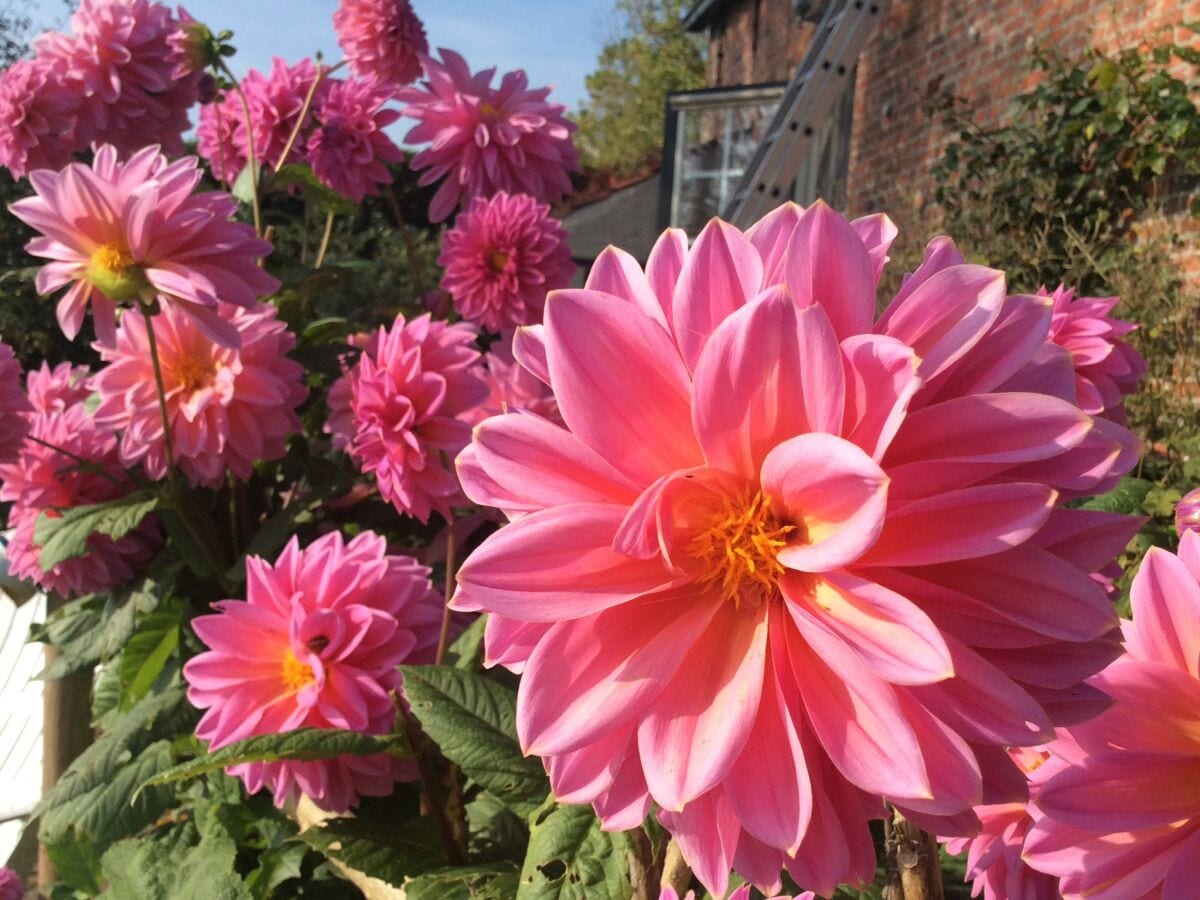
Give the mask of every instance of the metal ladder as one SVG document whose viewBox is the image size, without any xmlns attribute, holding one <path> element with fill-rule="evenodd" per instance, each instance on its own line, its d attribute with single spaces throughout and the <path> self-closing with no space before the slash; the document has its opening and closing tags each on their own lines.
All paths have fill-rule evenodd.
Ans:
<svg viewBox="0 0 1200 900">
<path fill-rule="evenodd" d="M 724 218 L 740 227 L 746 227 L 786 199 L 801 162 L 812 147 L 818 125 L 828 116 L 853 74 L 855 60 L 876 24 L 888 12 L 889 0 L 832 0 L 820 22 L 811 44 L 794 77 L 786 89 L 767 132 L 724 211 Z"/>
</svg>

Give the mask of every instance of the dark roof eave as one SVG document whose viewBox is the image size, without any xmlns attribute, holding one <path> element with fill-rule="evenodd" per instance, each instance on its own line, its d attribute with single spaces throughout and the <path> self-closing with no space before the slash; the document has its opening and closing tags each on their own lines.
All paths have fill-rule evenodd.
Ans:
<svg viewBox="0 0 1200 900">
<path fill-rule="evenodd" d="M 722 11 L 724 7 L 728 4 L 729 0 L 700 0 L 690 12 L 685 16 L 683 23 L 685 30 L 693 32 L 702 30 L 708 26 L 714 16 Z"/>
</svg>

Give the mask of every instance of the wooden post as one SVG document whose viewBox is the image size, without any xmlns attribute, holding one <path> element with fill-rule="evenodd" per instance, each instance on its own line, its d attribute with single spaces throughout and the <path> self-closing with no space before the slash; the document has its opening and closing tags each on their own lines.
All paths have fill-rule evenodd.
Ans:
<svg viewBox="0 0 1200 900">
<path fill-rule="evenodd" d="M 91 725 L 91 696 L 94 672 L 88 670 L 61 679 L 45 682 L 43 690 L 43 759 L 42 786 L 43 794 L 50 790 L 76 757 L 91 744 L 93 737 Z M 38 888 L 44 888 L 58 880 L 56 871 L 44 848 L 39 845 L 37 879 Z M 63 605 L 63 599 L 51 593 L 47 598 L 47 617 Z M 59 655 L 58 649 L 48 644 L 45 649 L 45 662 L 47 669 Z"/>
<path fill-rule="evenodd" d="M 923 831 L 897 811 L 893 810 L 891 820 L 885 820 L 885 842 L 888 859 L 887 878 L 883 893 L 884 900 L 944 900 L 944 891 L 936 839 Z"/>
</svg>

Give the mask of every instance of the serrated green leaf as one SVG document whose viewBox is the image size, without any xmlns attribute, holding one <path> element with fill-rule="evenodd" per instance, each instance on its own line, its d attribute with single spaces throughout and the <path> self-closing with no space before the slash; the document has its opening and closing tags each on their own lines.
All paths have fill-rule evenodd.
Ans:
<svg viewBox="0 0 1200 900">
<path fill-rule="evenodd" d="M 1125 477 L 1111 492 L 1091 498 L 1081 504 L 1081 508 L 1098 511 L 1127 514 L 1135 514 L 1141 511 L 1142 505 L 1153 486 L 1152 482 L 1137 477 Z"/>
<path fill-rule="evenodd" d="M 384 823 L 374 819 L 335 818 L 301 832 L 298 837 L 308 845 L 354 870 L 399 887 L 408 878 L 445 866 L 446 860 L 432 823 L 424 818 L 394 824 Z"/>
<path fill-rule="evenodd" d="M 327 729 L 305 728 L 283 733 L 259 736 L 227 746 L 174 767 L 145 782 L 139 790 L 151 787 L 190 779 L 234 765 L 250 762 L 271 762 L 281 760 L 308 760 L 325 759 L 341 755 L 368 755 L 381 752 L 402 755 L 407 751 L 401 738 L 395 735 L 369 735 L 356 732 Z"/>
<path fill-rule="evenodd" d="M 523 756 L 516 738 L 515 725 L 515 695 L 507 688 L 481 675 L 449 666 L 403 666 L 404 692 L 423 729 L 439 746 L 446 757 L 460 766 L 464 773 L 497 797 L 515 812 L 523 816 L 532 813 L 548 794 L 548 784 L 541 762 Z"/>
<path fill-rule="evenodd" d="M 66 603 L 52 612 L 45 623 L 31 627 L 30 640 L 50 644 L 58 649 L 59 654 L 38 677 L 44 680 L 55 680 L 94 667 L 101 659 L 103 610 L 104 598 L 94 595 L 88 595 Z"/>
<path fill-rule="evenodd" d="M 631 847 L 630 839 L 624 834 L 610 834 L 603 831 L 590 806 L 547 804 L 531 820 L 529 845 L 521 872 L 517 900 L 628 900 L 632 893 L 628 870 L 627 854 Z"/>
<path fill-rule="evenodd" d="M 74 507 L 53 515 L 48 511 L 39 514 L 34 531 L 34 543 L 40 547 L 39 565 L 45 572 L 65 561 L 85 554 L 88 550 L 88 540 L 94 534 L 106 535 L 116 540 L 126 535 L 140 524 L 143 518 L 157 507 L 160 498 L 145 491 L 137 491 L 123 497 L 101 503 Z"/>
<path fill-rule="evenodd" d="M 205 833 L 199 844 L 180 856 L 164 844 L 148 840 L 127 840 L 115 843 L 102 859 L 103 872 L 110 885 L 104 896 L 114 900 L 252 900 L 250 889 L 236 872 L 237 846 L 229 835 L 218 830 L 210 830 Z"/>
<path fill-rule="evenodd" d="M 448 868 L 435 871 L 417 877 L 405 885 L 406 900 L 511 900 L 517 894 L 518 876 L 516 866 L 498 863 L 494 864 Z"/>
</svg>

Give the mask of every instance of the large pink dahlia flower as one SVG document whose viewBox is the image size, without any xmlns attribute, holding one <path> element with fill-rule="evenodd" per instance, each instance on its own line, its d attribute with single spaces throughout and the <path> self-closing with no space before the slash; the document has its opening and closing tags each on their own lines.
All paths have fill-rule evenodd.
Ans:
<svg viewBox="0 0 1200 900">
<path fill-rule="evenodd" d="M 206 711 L 196 730 L 215 749 L 247 738 L 308 727 L 353 730 L 370 734 L 389 734 L 396 719 L 392 693 L 400 688 L 399 663 L 431 663 L 438 638 L 442 603 L 428 580 L 429 570 L 408 557 L 388 554 L 385 539 L 368 530 L 346 543 L 338 532 L 327 534 L 301 550 L 294 537 L 273 565 L 255 556 L 247 560 L 247 599 L 215 603 L 218 613 L 193 620 L 196 633 L 210 649 L 189 660 L 184 669 L 190 702 Z M 388 796 L 396 780 L 416 777 L 412 764 L 382 753 L 368 756 L 342 756 L 327 760 L 251 763 L 230 767 L 229 774 L 242 778 L 251 794 L 269 786 L 279 807 L 304 792 L 321 808 L 340 813 L 356 803 L 359 796 Z"/>
<path fill-rule="evenodd" d="M 43 295 L 70 284 L 57 309 L 59 325 L 70 339 L 78 334 L 90 302 L 99 342 L 110 346 L 115 338 L 115 304 L 154 301 L 173 304 L 190 315 L 212 340 L 236 348 L 238 332 L 215 311 L 219 300 L 248 307 L 280 285 L 257 264 L 272 248 L 268 242 L 258 239 L 248 225 L 232 220 L 238 204 L 230 195 L 218 192 L 193 193 L 202 176 L 194 156 L 169 163 L 156 146 L 143 148 L 125 163 L 118 162 L 116 149 L 107 145 L 98 149 L 92 167 L 76 162 L 58 172 L 38 171 L 30 179 L 36 195 L 9 205 L 14 215 L 43 234 L 26 245 L 27 252 L 50 260 L 37 274 L 36 287 Z"/>
<path fill-rule="evenodd" d="M 163 378 L 175 460 L 191 484 L 219 488 L 227 470 L 240 479 L 250 478 L 256 460 L 273 460 L 285 455 L 287 438 L 302 428 L 296 409 L 307 397 L 303 368 L 285 355 L 295 345 L 295 338 L 277 318 L 275 308 L 264 303 L 248 309 L 222 303 L 216 311 L 240 336 L 240 348 L 233 349 L 212 343 L 200 330 L 193 319 L 169 306 L 153 319 Z M 143 465 L 150 478 L 166 477 L 165 441 L 145 320 L 131 315 L 122 320 L 113 346 L 96 345 L 107 364 L 91 382 L 101 399 L 95 413 L 97 424 L 124 432 L 119 449 L 126 466 Z"/>
<path fill-rule="evenodd" d="M 386 164 L 401 162 L 405 156 L 383 130 L 400 116 L 398 110 L 382 108 L 392 95 L 392 88 L 382 88 L 370 82 L 352 78 L 332 82 L 313 112 L 314 127 L 307 140 L 307 153 L 315 176 L 334 191 L 356 202 L 361 202 L 366 195 L 379 195 L 381 185 L 390 184 L 393 178 Z"/>
<path fill-rule="evenodd" d="M 744 233 L 716 220 L 689 249 L 681 231 L 664 233 L 643 270 L 620 250 L 598 260 L 585 289 L 551 293 L 544 328 L 519 331 L 516 357 L 553 387 L 565 428 L 529 415 L 503 415 L 480 423 L 457 464 L 466 494 L 513 519 L 465 560 L 456 608 L 489 611 L 488 657 L 523 669 L 516 722 L 523 749 L 544 757 L 559 800 L 592 803 L 608 828 L 633 828 L 655 802 L 700 879 L 720 895 L 732 867 L 769 894 L 785 864 L 799 884 L 826 894 L 841 882 L 873 879 L 876 859 L 866 824 L 889 801 L 925 828 L 945 834 L 979 825 L 970 807 L 1019 797 L 1024 787 L 1003 747 L 1045 743 L 1055 725 L 1092 715 L 1103 697 L 1080 684 L 1117 654 L 1116 616 L 1102 588 L 1088 576 L 1121 550 L 1139 523 L 1130 518 L 1056 506 L 1060 497 L 1106 490 L 1136 460 L 1137 442 L 1126 430 L 1078 409 L 1070 360 L 1048 341 L 1051 309 L 1042 299 L 1006 295 L 1003 273 L 963 262 L 948 239 L 937 239 L 879 319 L 874 292 L 895 228 L 882 216 L 849 223 L 822 203 L 804 211 L 789 203 Z"/>
<path fill-rule="evenodd" d="M 955 855 L 967 853 L 967 880 L 973 883 L 972 896 L 981 896 L 986 900 L 1060 900 L 1058 878 L 1030 868 L 1022 857 L 1026 836 L 1034 822 L 1027 803 L 1013 802 L 976 807 L 975 811 L 981 822 L 981 833 L 967 838 L 955 838 L 945 841 L 948 852 Z M 1023 772 L 1032 777 L 1049 756 L 1048 751 L 1026 748 L 1012 754 Z M 1036 796 L 1036 779 L 1030 786 L 1031 794 Z"/>
<path fill-rule="evenodd" d="M 504 74 L 498 89 L 491 86 L 495 68 L 472 74 L 463 57 L 441 48 L 442 61 L 423 56 L 426 78 L 425 87 L 409 87 L 399 92 L 397 98 L 406 105 L 401 114 L 419 120 L 404 139 L 409 144 L 432 144 L 412 158 L 412 168 L 424 171 L 418 183 L 428 185 L 445 178 L 431 202 L 430 218 L 442 222 L 465 197 L 489 196 L 499 191 L 528 194 L 541 201 L 554 201 L 572 190 L 568 173 L 578 168 L 578 154 L 570 137 L 576 126 L 565 117 L 565 106 L 546 102 L 551 88 L 529 90 L 526 72 L 518 70 Z"/>
<path fill-rule="evenodd" d="M 395 89 L 409 84 L 421 76 L 421 56 L 428 53 L 428 45 L 423 24 L 413 10 L 409 0 L 342 0 L 332 18 L 339 43 L 354 73 L 363 78 L 374 80 L 383 86 Z"/>
<path fill-rule="evenodd" d="M 77 146 L 81 148 L 93 143 L 111 144 L 123 155 L 130 155 L 148 144 L 161 144 L 169 154 L 183 153 L 182 134 L 189 128 L 188 111 L 198 98 L 199 73 L 177 78 L 171 39 L 179 26 L 168 6 L 146 0 L 82 0 L 72 19 L 73 35 L 49 32 L 35 42 L 38 58 L 54 63 L 65 85 L 82 98 L 78 108 Z"/>
<path fill-rule="evenodd" d="M 24 177 L 29 171 L 42 168 L 60 168 L 69 162 L 76 147 L 74 132 L 78 99 L 63 83 L 53 64 L 45 60 L 19 60 L 0 75 L 0 165 L 8 168 L 14 178 Z"/>
<path fill-rule="evenodd" d="M 0 340 L 0 463 L 14 463 L 17 458 L 28 430 L 28 418 L 33 409 L 21 386 L 22 372 L 20 364 L 9 345 Z"/>
<path fill-rule="evenodd" d="M 449 517 L 452 507 L 463 499 L 451 460 L 470 440 L 470 425 L 461 417 L 483 401 L 489 392 L 478 371 L 479 353 L 473 346 L 475 331 L 465 324 L 449 325 L 425 315 L 408 323 L 399 315 L 390 329 L 380 328 L 364 342 L 359 360 L 329 390 L 330 415 L 324 430 L 333 435 L 334 446 L 349 453 L 363 470 L 374 474 L 381 495 L 400 511 L 426 522 L 432 510 Z"/>
<path fill-rule="evenodd" d="M 1068 351 L 1075 369 L 1077 402 L 1084 411 L 1094 415 L 1102 415 L 1122 424 L 1127 423 L 1122 396 L 1134 393 L 1147 371 L 1147 363 L 1140 353 L 1122 338 L 1136 329 L 1136 324 L 1113 318 L 1110 314 L 1119 302 L 1119 298 L 1075 297 L 1073 290 L 1060 285 L 1052 294 L 1053 314 L 1050 335 L 1053 342 Z"/>
<path fill-rule="evenodd" d="M 1060 877 L 1064 898 L 1096 900 L 1189 900 L 1196 895 L 1200 863 L 1200 533 L 1183 533 L 1177 556 L 1158 548 L 1150 549 L 1131 587 L 1133 621 L 1123 623 L 1126 653 L 1090 682 L 1116 702 L 1094 720 L 1072 728 L 1050 747 L 1055 756 L 1046 766 L 1048 777 L 1036 793 L 1034 809 L 1039 818 L 1026 840 L 1025 857 L 1033 867 Z"/>
<path fill-rule="evenodd" d="M 523 194 L 510 195 L 502 191 L 490 198 L 476 197 L 445 234 L 438 262 L 445 270 L 440 287 L 449 294 L 463 317 L 494 331 L 540 322 L 547 291 L 568 286 L 575 271 L 566 234 L 558 220 L 550 215 L 549 206 Z"/>
<path fill-rule="evenodd" d="M 158 542 L 157 527 L 150 518 L 119 540 L 97 533 L 88 538 L 88 553 L 62 562 L 45 572 L 39 562 L 40 548 L 33 539 L 39 515 L 58 516 L 64 509 L 116 499 L 134 490 L 118 458 L 115 435 L 99 427 L 81 403 L 61 411 L 33 413 L 30 420 L 29 436 L 16 463 L 0 466 L 0 501 L 12 502 L 7 525 L 15 531 L 6 549 L 11 573 L 32 580 L 45 590 L 52 590 L 66 596 L 109 590 L 130 579 L 153 555 Z M 89 467 L 80 466 L 79 459 L 87 460 Z"/>
</svg>

